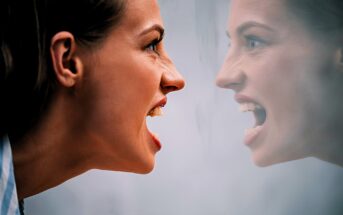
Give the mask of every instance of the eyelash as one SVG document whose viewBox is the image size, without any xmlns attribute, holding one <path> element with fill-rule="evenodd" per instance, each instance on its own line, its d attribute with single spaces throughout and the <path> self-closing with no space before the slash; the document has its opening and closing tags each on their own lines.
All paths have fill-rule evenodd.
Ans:
<svg viewBox="0 0 343 215">
<path fill-rule="evenodd" d="M 262 48 L 265 44 L 266 46 L 266 42 L 258 37 L 257 37 L 253 35 L 246 35 L 245 37 L 244 35 L 245 43 L 245 47 L 249 50 L 256 50 L 258 48 Z M 232 42 L 230 38 L 228 40 L 228 45 L 227 45 L 229 49 L 231 48 L 232 44 Z"/>
<path fill-rule="evenodd" d="M 159 55 L 160 54 L 157 49 L 158 49 L 158 46 L 162 40 L 161 38 L 156 38 L 158 39 L 155 39 L 145 47 L 145 50 L 154 52 L 155 53 Z"/>
<path fill-rule="evenodd" d="M 252 50 L 263 47 L 266 44 L 265 41 L 255 36 L 251 35 L 247 35 L 246 37 L 245 35 L 246 47 L 251 50 Z"/>
</svg>

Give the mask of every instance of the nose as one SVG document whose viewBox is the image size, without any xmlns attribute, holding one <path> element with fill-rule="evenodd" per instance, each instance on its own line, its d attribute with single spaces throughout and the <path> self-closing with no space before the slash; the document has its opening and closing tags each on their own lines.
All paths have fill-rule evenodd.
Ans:
<svg viewBox="0 0 343 215">
<path fill-rule="evenodd" d="M 183 87 L 184 89 L 185 83 L 184 79 L 182 76 L 177 70 L 173 64 L 174 63 L 170 62 L 168 68 L 163 72 L 161 82 L 161 88 L 164 94 L 166 94 L 170 92 L 181 90 Z"/>
<path fill-rule="evenodd" d="M 236 92 L 240 90 L 243 86 L 245 82 L 246 77 L 243 71 L 240 66 L 240 62 L 235 63 L 233 62 L 229 59 L 227 59 L 224 63 L 216 78 L 216 85 L 219 87 L 233 90 Z"/>
</svg>

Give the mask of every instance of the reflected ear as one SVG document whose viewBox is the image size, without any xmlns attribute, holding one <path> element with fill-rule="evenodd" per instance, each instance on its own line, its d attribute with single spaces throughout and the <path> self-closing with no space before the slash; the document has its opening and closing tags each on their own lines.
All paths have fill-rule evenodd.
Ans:
<svg viewBox="0 0 343 215">
<path fill-rule="evenodd" d="M 51 41 L 50 52 L 52 60 L 52 63 L 56 77 L 61 86 L 68 87 L 73 87 L 82 76 L 83 73 L 82 68 L 82 63 L 79 57 L 76 52 L 77 45 L 74 37 L 71 33 L 67 32 L 59 32 L 54 35 Z"/>
<path fill-rule="evenodd" d="M 337 54 L 337 58 L 338 62 L 342 67 L 343 65 L 343 48 L 339 49 L 339 50 Z"/>
<path fill-rule="evenodd" d="M 334 57 L 335 70 L 338 72 L 343 74 L 343 46 L 342 48 L 338 48 L 335 50 Z"/>
</svg>

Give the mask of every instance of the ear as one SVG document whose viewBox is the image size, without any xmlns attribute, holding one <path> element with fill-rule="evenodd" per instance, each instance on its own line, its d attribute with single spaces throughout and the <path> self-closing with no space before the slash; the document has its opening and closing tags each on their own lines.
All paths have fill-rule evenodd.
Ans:
<svg viewBox="0 0 343 215">
<path fill-rule="evenodd" d="M 77 45 L 74 37 L 71 33 L 67 32 L 59 32 L 55 34 L 51 40 L 50 52 L 52 60 L 52 63 L 56 77 L 58 81 L 62 86 L 70 88 L 75 86 L 78 81 L 82 78 L 83 72 L 83 67 L 82 62 L 78 55 L 76 51 Z"/>
<path fill-rule="evenodd" d="M 336 71 L 337 71 L 341 74 L 343 74 L 343 45 L 341 48 L 340 46 L 337 50 L 336 48 L 335 55 L 335 65 Z"/>
<path fill-rule="evenodd" d="M 336 55 L 337 63 L 341 66 L 343 66 L 343 47 L 342 47 L 337 51 Z"/>
</svg>

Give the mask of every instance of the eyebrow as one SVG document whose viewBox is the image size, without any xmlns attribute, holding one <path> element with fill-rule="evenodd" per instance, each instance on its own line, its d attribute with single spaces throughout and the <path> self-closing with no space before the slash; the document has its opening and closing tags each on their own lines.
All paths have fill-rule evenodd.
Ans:
<svg viewBox="0 0 343 215">
<path fill-rule="evenodd" d="M 276 31 L 272 28 L 264 24 L 253 21 L 249 21 L 247 22 L 246 22 L 242 24 L 237 28 L 237 32 L 238 34 L 242 34 L 249 29 L 255 27 L 262 28 L 266 30 L 271 32 L 275 32 Z M 230 35 L 228 31 L 226 31 L 226 35 L 230 38 Z"/>
<path fill-rule="evenodd" d="M 160 38 L 163 38 L 165 30 L 164 29 L 161 25 L 157 24 L 155 24 L 143 30 L 139 35 L 140 36 L 147 34 L 152 31 L 158 31 L 160 34 Z"/>
</svg>

